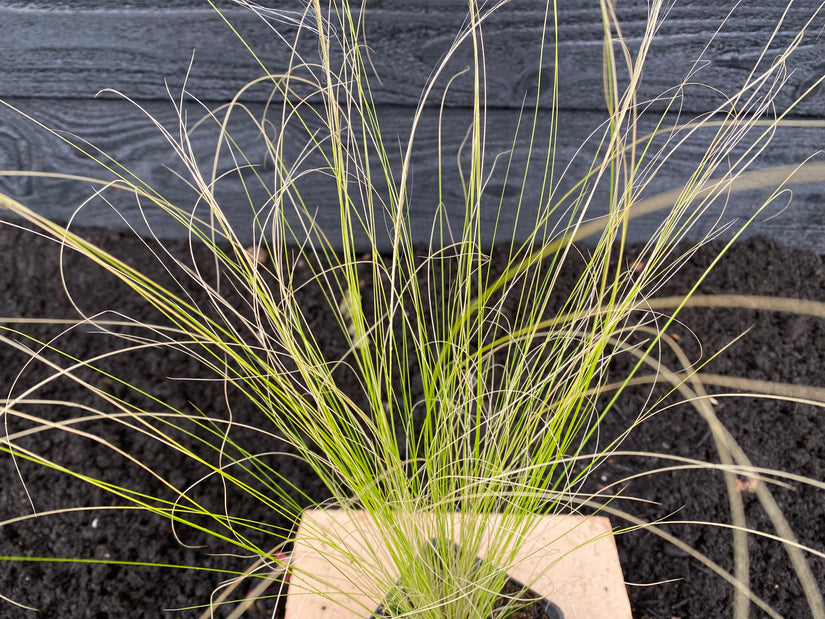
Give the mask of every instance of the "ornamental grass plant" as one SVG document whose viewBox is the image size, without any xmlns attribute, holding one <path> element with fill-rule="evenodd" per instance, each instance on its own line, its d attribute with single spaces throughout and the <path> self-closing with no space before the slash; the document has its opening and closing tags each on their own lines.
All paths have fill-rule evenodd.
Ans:
<svg viewBox="0 0 825 619">
<path fill-rule="evenodd" d="M 3 320 L 0 342 L 29 357 L 19 383 L 6 386 L 2 409 L 5 430 L 0 447 L 15 462 L 29 461 L 72 475 L 114 496 L 124 508 L 145 510 L 169 520 L 175 533 L 190 528 L 251 558 L 246 572 L 227 574 L 228 582 L 201 610 L 208 617 L 222 605 L 249 606 L 235 585 L 251 575 L 265 587 L 287 574 L 296 583 L 303 575 L 290 569 L 289 542 L 303 510 L 314 507 L 366 511 L 392 555 L 395 572 L 363 565 L 374 593 L 392 591 L 392 617 L 469 619 L 506 616 L 519 602 L 493 609 L 519 545 L 541 514 L 584 511 L 611 515 L 621 531 L 644 527 L 679 544 L 668 532 L 616 509 L 610 492 L 585 493 L 587 475 L 621 447 L 621 439 L 654 414 L 666 414 L 665 396 L 651 396 L 620 437 L 598 443 L 599 426 L 630 386 L 659 384 L 694 407 L 708 423 L 721 463 L 690 461 L 677 466 L 716 468 L 726 477 L 736 551 L 733 574 L 686 548 L 736 588 L 734 616 L 748 618 L 751 605 L 780 616 L 749 589 L 748 530 L 736 479 L 749 479 L 789 553 L 814 616 L 825 617 L 821 593 L 806 561 L 806 551 L 822 556 L 822 549 L 800 547 L 771 493 L 771 482 L 793 474 L 755 468 L 716 417 L 706 386 L 717 385 L 822 405 L 821 394 L 706 374 L 667 332 L 683 307 L 751 307 L 824 316 L 823 306 L 778 299 L 692 295 L 662 297 L 658 291 L 707 240 L 724 237 L 732 244 L 749 223 L 706 226 L 708 214 L 738 191 L 767 188 L 769 195 L 752 211 L 752 222 L 793 183 L 822 181 L 825 171 L 814 155 L 786 167 L 753 169 L 777 132 L 794 125 L 793 108 L 822 82 L 818 79 L 783 110 L 775 107 L 801 44 L 821 26 L 818 7 L 795 38 L 779 51 L 769 39 L 745 83 L 733 85 L 718 108 L 688 121 L 676 113 L 688 84 L 700 81 L 703 59 L 653 105 L 638 96 L 653 43 L 671 5 L 651 0 L 643 38 L 631 46 L 611 3 L 602 2 L 605 119 L 577 156 L 587 158 L 587 174 L 571 181 L 569 162 L 555 160 L 559 112 L 558 59 L 536 58 L 538 68 L 551 64 L 552 113 L 543 116 L 537 100 L 526 106 L 512 143 L 542 144 L 546 157 L 516 170 L 510 154 L 488 151 L 484 28 L 508 2 L 468 2 L 466 22 L 423 90 L 398 162 L 384 136 L 370 87 L 372 77 L 362 11 L 345 0 L 309 0 L 286 12 L 235 0 L 270 24 L 274 38 L 289 24 L 293 54 L 286 73 L 263 72 L 230 103 L 191 120 L 183 104 L 195 98 L 184 89 L 175 102 L 180 125 L 174 130 L 149 117 L 182 162 L 182 182 L 198 194 L 194 204 L 174 204 L 111 157 L 16 110 L 102 165 L 101 179 L 61 176 L 96 185 L 95 200 L 114 189 L 130 194 L 141 211 L 161 209 L 185 231 L 192 245 L 191 261 L 155 248 L 170 277 L 155 280 L 63 225 L 51 222 L 9 196 L 0 196 L 0 206 L 70 251 L 83 255 L 152 307 L 159 319 L 153 324 L 97 309 L 70 321 L 51 320 L 63 333 L 49 341 L 30 336 L 27 327 L 51 317 Z M 471 49 L 473 100 L 459 162 L 439 159 L 439 189 L 457 167 L 464 198 L 460 221 L 440 202 L 430 223 L 429 247 L 421 247 L 410 210 L 412 163 L 419 126 L 427 108 L 442 106 L 455 77 L 446 71 L 459 49 Z M 204 402 L 185 408 L 159 399 L 128 376 L 109 375 L 106 358 L 157 347 L 186 355 L 212 372 L 226 392 L 225 414 L 215 415 Z M 127 460 L 154 482 L 155 493 L 65 467 L 38 446 L 43 436 L 67 433 Z M 107 441 L 104 424 L 119 424 L 192 461 L 185 483 L 156 476 L 151 458 Z M 267 450 L 244 442 L 250 433 L 283 445 L 322 481 L 329 495 L 320 504 L 269 463 Z M 657 175 L 694 139 L 706 145 L 680 187 L 655 194 Z M 110 355 L 83 359 L 64 352 L 61 343 L 76 330 L 91 328 L 113 336 Z M 229 219 L 220 191 L 226 181 L 240 182 L 254 220 L 251 245 Z M 323 315 L 339 336 L 333 349 L 316 338 L 301 294 L 310 288 L 324 295 Z M 541 201 L 528 204 L 488 185 L 494 169 L 541 186 Z M 636 217 L 656 212 L 662 222 L 631 264 L 625 258 L 627 230 Z M 323 229 L 304 193 L 319 184 L 337 196 L 338 229 Z M 52 400 L 40 394 L 57 379 L 68 379 L 95 397 L 95 406 Z M 249 156 L 230 128 L 237 118 L 256 127 L 266 147 L 266 162 Z M 558 6 L 547 4 L 542 49 L 559 54 Z M 263 119 L 242 104 L 245 90 L 264 87 L 273 92 Z M 201 161 L 189 138 L 207 128 L 218 134 L 212 161 Z M 516 209 L 520 237 L 512 239 L 504 224 L 489 229 L 490 212 Z M 228 498 L 222 507 L 199 503 L 199 484 L 222 484 Z M 560 272 L 578 262 L 582 274 L 571 290 L 558 290 Z M 491 513 L 501 516 L 507 535 L 488 540 L 482 532 Z M 255 420 L 235 420 L 231 403 L 238 396 L 253 404 Z M 261 505 L 273 515 L 270 521 L 243 517 L 242 500 Z M 37 364 L 51 370 L 48 379 L 27 383 L 25 373 Z M 620 377 L 608 369 L 618 357 L 631 360 Z M 218 159 L 229 154 L 237 165 L 219 173 Z M 302 57 L 307 37 L 314 41 L 317 57 Z M 284 136 L 304 135 L 300 150 Z M 822 489 L 823 480 L 793 478 Z M 151 406 L 133 404 L 132 391 Z M 99 385 L 118 384 L 117 395 Z M 586 253 L 574 242 L 587 238 Z M 485 546 L 487 561 L 475 560 Z"/>
</svg>

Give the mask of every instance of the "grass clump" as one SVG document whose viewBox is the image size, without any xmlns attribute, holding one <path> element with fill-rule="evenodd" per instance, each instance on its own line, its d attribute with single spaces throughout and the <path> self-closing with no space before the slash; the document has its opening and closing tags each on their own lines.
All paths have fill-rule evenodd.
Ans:
<svg viewBox="0 0 825 619">
<path fill-rule="evenodd" d="M 513 204 L 503 195 L 488 195 L 491 166 L 486 144 L 484 26 L 502 6 L 468 1 L 467 21 L 423 92 L 398 166 L 387 148 L 372 98 L 363 16 L 344 0 L 313 0 L 288 19 L 297 29 L 290 69 L 281 75 L 267 71 L 247 88 L 268 86 L 274 94 L 265 119 L 251 116 L 239 97 L 191 126 L 181 110 L 178 135 L 158 125 L 190 175 L 184 181 L 197 193 L 196 205 L 173 204 L 118 162 L 110 163 L 84 145 L 74 145 L 114 175 L 97 186 L 129 191 L 141 209 L 162 209 L 186 230 L 194 246 L 207 248 L 210 259 L 185 261 L 160 252 L 171 278 L 152 279 L 64 226 L 50 222 L 6 195 L 0 205 L 95 263 L 155 309 L 157 324 L 103 315 L 86 315 L 81 322 L 119 336 L 126 343 L 111 354 L 139 354 L 145 347 L 165 347 L 193 358 L 225 383 L 227 416 L 206 415 L 153 398 L 151 392 L 105 370 L 105 360 L 74 357 L 52 342 L 28 338 L 22 326 L 5 324 L 1 341 L 52 369 L 51 377 L 31 387 L 12 388 L 2 404 L 7 430 L 0 446 L 7 454 L 75 475 L 135 507 L 169 519 L 177 531 L 189 527 L 255 557 L 246 573 L 268 580 L 289 567 L 284 549 L 303 510 L 317 504 L 239 438 L 249 431 L 267 434 L 312 470 L 329 492 L 323 506 L 368 512 L 400 575 L 363 565 L 375 593 L 399 586 L 392 615 L 464 619 L 490 616 L 498 595 L 519 544 L 541 514 L 587 507 L 614 513 L 609 498 L 582 494 L 586 474 L 614 451 L 620 439 L 588 452 L 601 421 L 631 384 L 659 381 L 692 403 L 709 422 L 729 485 L 740 475 L 750 475 L 788 548 L 815 616 L 825 612 L 810 571 L 765 483 L 716 418 L 704 389 L 705 381 L 666 333 L 678 311 L 701 297 L 656 298 L 657 290 L 703 243 L 680 249 L 707 212 L 735 191 L 770 186 L 775 194 L 791 183 L 822 179 L 823 165 L 808 160 L 787 168 L 749 170 L 801 99 L 780 111 L 774 105 L 805 31 L 774 56 L 763 55 L 746 82 L 733 88 L 718 108 L 693 120 L 667 125 L 692 74 L 661 99 L 667 112 L 658 114 L 637 98 L 651 46 L 669 6 L 651 1 L 644 36 L 634 49 L 624 40 L 612 3 L 602 2 L 606 120 L 592 139 L 588 172 L 563 194 L 554 154 L 558 132 L 558 74 L 553 74 L 550 123 L 525 113 L 514 142 L 545 143 L 548 159 L 528 162 L 521 185 L 537 173 L 543 187 L 541 204 Z M 439 203 L 425 253 L 410 222 L 411 164 L 418 128 L 427 106 L 440 103 L 435 86 L 460 46 L 472 48 L 473 103 L 459 166 L 464 198 L 462 221 L 455 221 Z M 108 443 L 92 429 L 104 420 L 122 424 L 189 458 L 202 477 L 181 483 L 158 477 L 152 494 L 107 480 L 88 478 L 37 451 L 37 437 L 54 429 L 102 443 L 152 476 L 154 464 L 143 456 Z M 45 404 L 69 409 L 69 402 L 50 402 L 36 393 L 57 377 L 68 377 L 97 396 L 99 404 L 64 418 L 29 413 Z M 730 491 L 737 550 L 734 575 L 722 574 L 737 585 L 736 616 L 746 617 L 750 603 L 765 604 L 748 591 L 747 531 L 736 489 Z M 264 190 L 266 201 L 248 205 L 256 214 L 251 247 L 227 217 L 218 190 L 230 176 L 247 190 L 237 200 Z M 711 136 L 682 187 L 652 196 L 655 178 L 681 148 L 699 135 Z M 251 520 L 234 514 L 234 507 L 199 504 L 194 488 L 213 480 L 271 511 L 272 520 Z M 660 210 L 662 222 L 635 261 L 626 265 L 626 237 L 632 218 Z M 320 228 L 304 192 L 315 183 L 330 186 L 340 224 L 335 231 Z M 271 167 L 267 172 L 234 138 L 229 123 L 240 115 L 259 128 Z M 321 291 L 324 320 L 338 329 L 337 353 L 316 337 L 301 291 Z M 527 236 L 510 241 L 486 226 L 489 207 L 516 209 Z M 190 135 L 204 125 L 218 130 L 215 160 L 204 168 L 191 148 Z M 137 392 L 151 408 L 99 389 L 93 375 Z M 581 258 L 582 274 L 571 290 L 558 290 L 561 270 Z M 557 45 L 561 36 L 556 5 L 547 5 L 544 37 Z M 258 413 L 253 423 L 233 419 L 231 401 L 240 396 Z M 305 61 L 298 52 L 301 37 L 315 37 L 319 58 Z M 509 534 L 486 540 L 483 527 L 493 513 Z M 618 355 L 631 358 L 630 370 L 617 380 L 607 369 Z M 238 168 L 223 176 L 217 172 L 220 153 L 230 153 Z M 626 431 L 656 412 L 663 401 L 651 399 Z M 305 146 L 294 159 L 284 138 L 302 133 Z M 675 351 L 676 368 L 661 364 L 662 342 Z M 583 259 L 573 242 L 589 235 L 595 241 Z M 430 539 L 445 540 L 438 553 L 420 552 Z M 506 242 L 504 253 L 491 260 L 492 242 Z M 592 217 L 595 204 L 607 205 L 607 215 Z M 655 129 L 646 135 L 639 128 L 653 117 Z M 487 543 L 486 562 L 475 560 Z"/>
</svg>

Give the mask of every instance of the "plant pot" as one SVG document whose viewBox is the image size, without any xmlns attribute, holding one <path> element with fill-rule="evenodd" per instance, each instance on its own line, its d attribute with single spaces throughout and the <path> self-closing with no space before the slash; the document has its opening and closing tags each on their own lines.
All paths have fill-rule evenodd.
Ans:
<svg viewBox="0 0 825 619">
<path fill-rule="evenodd" d="M 518 584 L 527 583 L 535 595 L 550 602 L 548 619 L 631 619 L 631 613 L 614 539 L 608 518 L 564 515 L 538 516 L 529 537 L 524 541 L 507 573 L 508 577 Z M 290 585 L 284 619 L 366 619 L 375 615 L 388 591 L 377 593 L 371 573 L 396 574 L 389 549 L 380 544 L 378 532 L 367 513 L 351 510 L 310 510 L 305 513 L 295 539 Z M 501 518 L 493 514 L 487 520 L 484 537 L 493 537 L 502 527 Z M 426 529 L 425 521 L 429 516 L 421 514 L 422 529 Z M 484 560 L 485 550 L 482 545 L 479 559 Z"/>
<path fill-rule="evenodd" d="M 517 596 L 523 601 L 523 605 L 512 613 L 508 615 L 508 619 L 564 619 L 563 612 L 551 601 L 543 597 L 532 589 L 526 587 L 515 579 L 508 577 L 504 585 L 501 589 L 502 597 L 498 600 L 503 604 L 507 600 Z M 398 582 L 395 589 L 387 595 L 381 605 L 373 613 L 376 618 L 389 619 L 394 616 L 390 609 L 393 605 L 393 596 L 403 599 L 405 596 L 403 587 Z M 429 563 L 433 565 L 444 564 L 444 559 L 437 548 L 437 540 L 433 539 L 423 546 L 422 553 L 429 553 Z M 449 550 L 459 553 L 461 548 L 457 545 Z M 481 558 L 476 557 L 475 562 L 478 566 L 484 562 Z M 498 609 L 498 605 L 493 608 Z"/>
</svg>

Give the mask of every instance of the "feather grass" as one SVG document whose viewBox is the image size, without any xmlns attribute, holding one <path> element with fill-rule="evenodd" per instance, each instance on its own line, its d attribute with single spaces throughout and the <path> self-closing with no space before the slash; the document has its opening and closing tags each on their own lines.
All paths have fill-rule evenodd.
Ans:
<svg viewBox="0 0 825 619">
<path fill-rule="evenodd" d="M 552 155 L 558 133 L 558 69 L 553 69 L 551 125 L 541 127 L 537 110 L 513 139 L 548 145 L 545 162 L 528 161 L 521 183 L 537 168 L 544 188 L 542 205 L 517 204 L 519 218 L 534 217 L 528 237 L 510 244 L 503 271 L 491 270 L 482 216 L 487 190 L 484 26 L 504 3 L 469 3 L 466 25 L 434 71 L 414 112 L 400 170 L 393 170 L 373 103 L 361 13 L 344 1 L 309 0 L 304 11 L 276 12 L 246 1 L 238 3 L 273 23 L 297 26 L 289 72 L 267 72 L 246 88 L 268 82 L 274 94 L 267 118 L 251 117 L 241 96 L 189 126 L 180 97 L 178 135 L 151 118 L 190 174 L 183 180 L 199 194 L 197 205 L 173 205 L 120 162 L 108 163 L 89 146 L 51 131 L 114 174 L 115 180 L 93 180 L 101 190 L 114 186 L 131 192 L 140 208 L 161 208 L 211 253 L 211 266 L 158 255 L 176 274 L 171 285 L 153 280 L 103 249 L 4 195 L 0 205 L 98 265 L 149 303 L 164 318 L 157 325 L 88 315 L 80 321 L 126 340 L 127 346 L 110 354 L 138 354 L 146 347 L 166 347 L 189 354 L 256 407 L 260 419 L 250 428 L 283 441 L 323 482 L 332 498 L 323 505 L 368 512 L 400 575 L 364 566 L 375 592 L 399 587 L 392 615 L 464 619 L 489 616 L 514 552 L 539 515 L 584 506 L 619 515 L 679 543 L 659 528 L 612 509 L 609 499 L 580 494 L 586 474 L 619 448 L 618 442 L 587 452 L 601 422 L 630 384 L 665 383 L 700 412 L 712 431 L 728 487 L 736 552 L 733 576 L 711 566 L 736 586 L 735 617 L 747 617 L 751 603 L 776 616 L 748 587 L 747 528 L 735 476 L 751 478 L 797 571 L 814 617 L 825 617 L 825 608 L 802 551 L 765 482 L 772 473 L 754 467 L 716 417 L 704 385 L 726 385 L 823 404 L 822 391 L 732 381 L 696 370 L 666 332 L 681 308 L 698 305 L 788 309 L 785 301 L 692 295 L 666 299 L 654 295 L 703 242 L 678 249 L 715 205 L 734 192 L 768 186 L 775 190 L 753 218 L 787 185 L 823 179 L 823 164 L 808 159 L 795 166 L 750 170 L 801 99 L 779 112 L 774 107 L 794 54 L 819 10 L 785 49 L 769 58 L 770 40 L 746 82 L 734 88 L 716 110 L 674 126 L 637 97 L 645 65 L 669 4 L 653 0 L 641 44 L 630 50 L 612 4 L 602 0 L 606 121 L 593 139 L 597 147 L 587 174 L 565 196 L 554 193 L 562 176 Z M 313 501 L 233 437 L 244 424 L 178 409 L 103 369 L 102 359 L 78 359 L 4 321 L 2 342 L 52 369 L 50 377 L 30 387 L 11 387 L 1 409 L 7 429 L 0 448 L 16 460 L 30 460 L 83 480 L 117 496 L 129 508 L 147 510 L 170 520 L 176 531 L 188 526 L 256 557 L 247 575 L 270 579 L 290 568 L 283 550 L 293 531 L 217 512 L 194 498 L 196 484 L 215 479 L 293 523 Z M 462 44 L 472 47 L 473 108 L 459 168 L 464 194 L 464 221 L 450 221 L 441 205 L 432 226 L 430 255 L 419 257 L 409 217 L 411 162 L 419 124 L 451 59 Z M 134 463 L 165 490 L 156 497 L 69 469 L 36 450 L 39 433 L 66 432 L 98 443 Z M 183 487 L 154 474 L 152 464 L 84 428 L 99 420 L 122 424 L 191 459 L 203 477 Z M 217 189 L 228 174 L 260 186 L 269 194 L 266 204 L 249 204 L 256 214 L 253 248 L 244 247 L 220 203 Z M 74 406 L 38 397 L 38 389 L 63 376 L 96 395 L 103 404 L 55 422 L 26 410 Z M 657 196 L 649 189 L 667 161 L 702 130 L 713 135 L 684 186 Z M 316 338 L 300 296 L 306 286 L 322 292 L 327 323 L 336 327 L 344 352 L 332 357 Z M 329 184 L 337 196 L 340 230 L 320 230 L 300 189 L 307 182 Z M 259 129 L 274 167 L 269 178 L 232 137 L 229 120 L 242 115 Z M 640 255 L 641 269 L 623 268 L 630 220 L 655 210 L 663 221 Z M 575 240 L 595 236 L 579 280 L 571 291 L 557 291 L 558 276 L 576 255 Z M 188 136 L 203 125 L 217 129 L 219 136 L 210 166 L 202 166 Z M 98 388 L 87 373 L 114 380 L 154 403 L 147 411 Z M 491 541 L 486 562 L 476 563 L 488 515 L 499 514 L 510 534 Z M 547 4 L 544 35 L 558 53 L 559 28 L 556 4 Z M 297 126 L 307 142 L 294 161 L 287 156 L 282 136 Z M 608 380 L 608 365 L 619 354 L 633 359 L 630 371 L 618 381 Z M 694 72 L 658 102 L 674 110 Z M 315 37 L 319 59 L 300 58 L 298 38 Z M 665 406 L 653 398 L 626 432 Z M 226 151 L 237 163 L 236 170 L 219 175 L 218 159 Z M 792 310 L 822 316 L 822 305 L 809 302 Z M 595 220 L 589 213 L 607 195 L 608 213 Z M 185 289 L 194 282 L 209 302 L 197 302 Z M 356 378 L 357 392 L 342 387 L 341 374 Z M 676 368 L 664 365 L 661 348 L 674 352 Z M 656 130 L 643 136 L 639 127 L 652 116 Z M 308 281 L 297 281 L 299 263 L 312 271 Z M 212 604 L 227 604 L 231 584 Z M 390 238 L 390 252 L 381 252 L 381 238 Z M 492 198 L 504 209 L 505 195 Z"/>
</svg>

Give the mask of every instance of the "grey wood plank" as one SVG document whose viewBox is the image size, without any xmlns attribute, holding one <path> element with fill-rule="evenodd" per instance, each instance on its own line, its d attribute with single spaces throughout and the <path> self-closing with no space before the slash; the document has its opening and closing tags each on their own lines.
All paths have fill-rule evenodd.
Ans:
<svg viewBox="0 0 825 619">
<path fill-rule="evenodd" d="M 57 105 L 42 99 L 17 100 L 18 106 L 57 130 L 72 130 L 109 155 L 100 159 L 105 163 L 120 161 L 139 178 L 187 211 L 195 206 L 197 194 L 172 172 L 188 175 L 171 146 L 158 137 L 158 130 L 134 106 L 118 100 L 64 101 Z M 549 202 L 546 190 L 543 194 L 541 164 L 547 156 L 546 142 L 537 141 L 531 152 L 522 139 L 513 151 L 509 175 L 505 174 L 518 118 L 511 110 L 489 111 L 486 148 L 487 196 L 482 203 L 484 241 L 489 244 L 498 225 L 498 238 L 522 238 L 533 229 L 538 206 Z M 438 184 L 439 146 L 438 115 L 426 115 L 417 134 L 412 162 L 409 221 L 417 241 L 428 242 L 441 203 L 455 228 L 460 227 L 464 210 L 464 197 L 456 164 L 459 145 L 469 123 L 468 110 L 452 109 L 443 112 L 441 163 L 445 172 L 440 194 Z M 68 145 L 0 105 L 0 168 L 112 177 Z M 748 233 L 768 234 L 793 246 L 825 252 L 825 192 L 822 183 L 794 188 L 794 203 L 777 217 L 778 205 L 761 215 Z M 266 188 L 259 183 L 252 168 L 229 175 L 237 165 L 224 149 L 217 166 L 219 175 L 229 174 L 216 185 L 215 195 L 244 243 L 253 238 L 253 210 L 245 192 L 263 220 L 271 209 Z M 148 203 L 145 212 L 123 191 L 105 190 L 103 198 L 90 201 L 76 216 L 79 224 L 119 227 L 130 224 L 145 234 L 151 229 L 161 238 L 181 237 L 185 231 Z M 36 178 L 0 177 L 0 189 L 52 219 L 66 221 L 95 191 L 89 183 Z M 586 173 L 594 151 L 593 141 L 577 156 L 577 149 L 603 118 L 599 113 L 569 110 L 560 120 L 561 129 L 555 151 L 557 197 Z M 313 172 L 296 182 L 307 210 L 315 215 L 321 228 L 333 238 L 338 227 L 335 186 L 323 172 Z M 706 131 L 685 142 L 662 169 L 647 192 L 663 191 L 684 185 L 712 135 Z M 756 166 L 785 164 L 799 161 L 815 148 L 808 126 L 782 130 Z M 271 187 L 274 170 L 256 126 L 238 116 L 230 125 L 230 134 L 244 149 L 250 162 Z M 697 238 L 720 216 L 724 222 L 746 219 L 768 194 L 764 191 L 732 196 L 728 204 L 720 204 L 698 223 L 692 235 Z M 323 167 L 323 159 L 317 154 L 301 159 L 308 134 L 295 123 L 276 133 L 283 138 L 283 162 L 290 166 L 300 161 L 301 171 Z M 411 109 L 402 106 L 382 106 L 379 111 L 385 144 L 405 143 L 410 131 Z M 191 147 L 208 178 L 217 132 L 208 126 L 191 134 Z M 177 117 L 170 103 L 147 102 L 144 107 L 177 138 Z M 631 239 L 647 239 L 661 219 L 654 215 L 633 223 Z M 385 214 L 376 200 L 377 236 L 387 241 Z M 606 197 L 597 193 L 588 216 L 600 215 L 605 211 Z M 391 166 L 397 175 L 401 159 L 397 147 L 390 151 Z M 185 108 L 190 124 L 201 114 L 194 104 Z M 261 104 L 250 104 L 249 109 L 256 118 L 264 113 Z M 297 220 L 288 201 L 283 209 L 294 226 Z M 386 186 L 376 185 L 376 196 L 387 196 Z M 519 222 L 515 222 L 520 195 L 522 203 Z M 539 127 L 547 127 L 547 116 L 539 117 Z M 570 164 L 566 175 L 560 179 L 561 171 Z M 529 155 L 532 163 L 524 177 Z M 353 192 L 357 204 L 365 203 Z M 309 130 L 321 129 L 316 122 Z"/>
<path fill-rule="evenodd" d="M 247 82 L 261 75 L 261 69 L 220 19 L 205 3 L 189 0 L 163 3 L 153 0 L 112 3 L 95 0 L 68 3 L 55 0 L 0 1 L 0 97 L 35 96 L 51 98 L 88 97 L 105 88 L 118 89 L 137 99 L 166 98 L 164 79 L 177 91 L 183 82 L 194 49 L 195 59 L 188 83 L 191 93 L 206 101 L 225 101 Z M 786 4 L 768 1 L 744 3 L 706 50 L 705 43 L 731 9 L 728 3 L 695 0 L 676 3 L 660 32 L 644 76 L 641 97 L 650 100 L 676 85 L 690 70 L 700 53 L 710 63 L 694 77 L 698 84 L 684 90 L 683 109 L 694 112 L 711 109 L 722 101 L 715 88 L 731 93 L 745 79 L 767 43 L 769 59 L 779 53 L 818 5 L 818 0 L 795 1 L 770 45 L 768 40 Z M 380 81 L 372 79 L 376 102 L 415 106 L 428 77 L 461 28 L 466 10 L 464 0 L 402 2 L 398 0 L 370 0 L 366 3 L 365 34 Z M 517 107 L 535 94 L 542 77 L 540 105 L 549 105 L 552 57 L 546 44 L 544 66 L 538 67 L 543 1 L 513 0 L 484 25 L 487 67 L 487 95 L 490 106 Z M 568 0 L 559 9 L 559 101 L 562 108 L 603 110 L 601 31 L 597 2 Z M 824 22 L 821 15 L 789 66 L 793 70 L 776 104 L 783 109 L 825 72 L 825 43 L 815 35 Z M 225 11 L 274 74 L 288 67 L 287 46 L 277 40 L 268 25 L 246 11 L 233 7 Z M 647 0 L 621 2 L 622 29 L 632 52 L 638 46 L 647 14 Z M 450 106 L 467 106 L 471 100 L 473 82 L 466 75 L 453 82 L 445 101 Z M 464 44 L 448 65 L 431 103 L 438 104 L 445 81 L 463 69 L 471 59 L 469 44 Z M 798 110 L 799 114 L 820 115 L 825 101 L 825 89 L 819 87 Z M 306 36 L 298 48 L 308 63 L 318 59 L 317 44 Z M 277 10 L 301 10 L 300 0 L 279 0 L 260 3 Z M 291 41 L 296 28 L 279 22 L 276 27 Z M 263 87 L 250 95 L 261 102 L 271 94 Z"/>
</svg>

